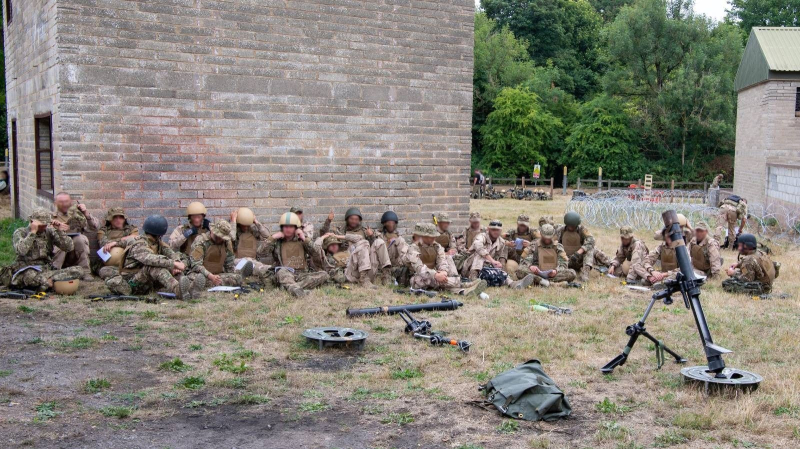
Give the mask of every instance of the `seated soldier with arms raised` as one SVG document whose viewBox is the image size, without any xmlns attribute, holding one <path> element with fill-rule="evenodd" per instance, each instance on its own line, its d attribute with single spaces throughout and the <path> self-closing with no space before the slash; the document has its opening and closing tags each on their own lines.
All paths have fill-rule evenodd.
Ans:
<svg viewBox="0 0 800 449">
<path fill-rule="evenodd" d="M 324 271 L 312 271 L 308 260 L 315 255 L 314 243 L 299 230 L 301 223 L 296 214 L 290 212 L 282 215 L 279 221 L 280 231 L 272 235 L 265 246 L 265 251 L 271 253 L 276 263 L 276 279 L 278 284 L 297 297 L 306 296 L 308 290 L 318 287 L 326 283 L 330 276 Z"/>
<path fill-rule="evenodd" d="M 609 274 L 620 277 L 626 277 L 627 282 L 632 283 L 646 280 L 649 274 L 644 268 L 644 263 L 648 255 L 649 251 L 645 243 L 636 237 L 632 228 L 628 226 L 624 226 L 620 228 L 620 238 L 621 244 L 616 253 L 615 259 L 611 263 L 609 270 Z"/>
<path fill-rule="evenodd" d="M 85 205 L 78 203 L 74 204 L 69 194 L 61 191 L 55 197 L 56 211 L 52 218 L 68 226 L 67 234 L 76 234 L 71 236 L 74 243 L 73 250 L 67 252 L 63 251 L 57 246 L 53 249 L 54 251 L 52 266 L 57 269 L 66 268 L 76 266 L 83 268 L 82 278 L 89 281 L 93 280 L 90 268 L 89 257 L 90 245 L 88 237 L 84 234 L 88 231 L 97 231 L 99 225 L 98 220 L 89 213 Z"/>
<path fill-rule="evenodd" d="M 243 279 L 252 274 L 254 264 L 248 260 L 237 274 L 236 272 L 235 255 L 231 241 L 232 227 L 227 221 L 221 220 L 209 225 L 209 232 L 203 233 L 195 239 L 190 252 L 190 267 L 193 283 L 197 284 L 201 282 L 198 278 L 206 279 L 206 285 L 219 286 L 241 286 Z"/>
<path fill-rule="evenodd" d="M 118 244 L 124 251 L 119 268 L 114 275 L 106 278 L 105 284 L 112 293 L 122 295 L 145 295 L 159 288 L 167 292 L 175 294 L 176 298 L 186 300 L 198 296 L 202 291 L 205 285 L 204 278 L 197 277 L 200 282 L 193 286 L 192 279 L 182 275 L 187 266 L 180 260 L 179 253 L 174 252 L 161 240 L 168 230 L 168 224 L 165 217 L 158 215 L 147 217 L 144 223 L 143 228 L 144 235 L 138 235 L 129 239 L 121 240 Z M 112 267 L 104 267 L 105 270 Z"/>
<path fill-rule="evenodd" d="M 772 291 L 774 281 L 779 275 L 780 264 L 772 261 L 766 252 L 759 249 L 755 235 L 745 233 L 738 237 L 739 260 L 737 264 L 731 266 L 727 271 L 729 278 L 722 282 L 722 289 L 730 293 L 742 293 L 756 295 L 768 293 Z"/>
<path fill-rule="evenodd" d="M 231 223 L 237 225 L 232 228 L 231 239 L 235 256 L 234 263 L 237 267 L 243 260 L 252 263 L 253 267 L 252 272 L 265 285 L 271 283 L 271 279 L 273 272 L 272 266 L 262 263 L 258 260 L 258 256 L 270 235 L 269 229 L 258 221 L 251 209 L 247 208 L 239 208 L 231 213 Z"/>
<path fill-rule="evenodd" d="M 528 255 L 519 266 L 517 276 L 521 278 L 530 275 L 534 276 L 534 283 L 543 287 L 549 286 L 551 282 L 573 282 L 576 276 L 576 272 L 568 267 L 568 259 L 562 245 L 555 240 L 555 230 L 551 224 L 544 224 L 541 229 L 539 241 L 529 247 Z"/>
<path fill-rule="evenodd" d="M 193 243 L 198 236 L 209 232 L 210 222 L 206 219 L 207 211 L 206 207 L 200 202 L 192 202 L 187 206 L 186 211 L 188 222 L 176 228 L 169 237 L 169 246 L 174 251 L 178 251 L 189 256 Z"/>
<path fill-rule="evenodd" d="M 522 259 L 523 252 L 538 238 L 530 226 L 530 220 L 528 215 L 522 214 L 518 216 L 516 228 L 505 233 L 504 238 L 508 247 L 508 260 L 506 264 L 506 271 L 510 274 L 516 275 L 517 270 Z"/>
<path fill-rule="evenodd" d="M 534 280 L 533 276 L 529 275 L 513 283 L 504 270 L 507 259 L 507 247 L 504 240 L 501 236 L 502 230 L 502 223 L 498 221 L 491 221 L 485 232 L 476 236 L 464 262 L 461 275 L 472 280 L 483 278 L 491 286 L 505 285 L 515 289 L 527 288 Z M 484 270 L 484 266 L 495 270 Z M 483 276 L 488 276 L 492 279 L 487 279 Z"/>
<path fill-rule="evenodd" d="M 121 244 L 124 240 L 128 240 L 138 236 L 138 228 L 128 223 L 126 214 L 121 207 L 112 207 L 107 212 L 105 221 L 105 225 L 98 229 L 97 236 L 99 246 L 107 253 L 111 255 L 109 259 L 103 263 L 100 259 L 99 263 L 110 269 L 104 271 L 100 267 L 98 275 L 104 280 L 111 276 L 118 274 L 117 269 L 121 260 L 122 254 L 124 250 Z"/>
<path fill-rule="evenodd" d="M 323 235 L 329 233 L 345 238 L 341 246 L 342 250 L 348 249 L 350 253 L 347 262 L 347 272 L 348 280 L 359 283 L 366 288 L 375 288 L 372 281 L 379 277 L 383 284 L 388 285 L 393 284 L 392 273 L 392 266 L 385 241 L 372 229 L 362 225 L 363 218 L 359 209 L 354 207 L 347 210 L 345 217 L 344 231 L 331 227 L 332 213 L 328 218 L 319 232 Z"/>
<path fill-rule="evenodd" d="M 62 269 L 54 269 L 52 264 L 54 250 L 59 249 L 62 253 L 68 253 L 74 250 L 74 240 L 65 234 L 70 230 L 69 225 L 56 219 L 46 210 L 41 208 L 36 208 L 30 217 L 30 225 L 16 230 L 12 237 L 12 243 L 16 256 L 16 260 L 11 266 L 4 269 L 2 282 L 12 288 L 19 289 L 33 289 L 39 291 L 45 291 L 53 287 L 55 282 L 72 280 L 80 278 L 84 273 L 84 269 L 78 265 Z"/>
<path fill-rule="evenodd" d="M 701 272 L 706 276 L 710 278 L 716 278 L 719 274 L 721 269 L 722 259 L 720 253 L 720 243 L 709 234 L 709 225 L 705 222 L 701 221 L 694 227 L 694 236 L 688 244 L 688 248 L 695 270 Z"/>
<path fill-rule="evenodd" d="M 413 241 L 404 257 L 404 262 L 411 275 L 410 284 L 412 288 L 430 290 L 430 289 L 447 291 L 459 295 L 478 295 L 488 286 L 484 280 L 474 280 L 466 283 L 462 283 L 460 276 L 449 271 L 451 267 L 444 249 L 435 239 L 440 235 L 435 225 L 431 223 L 420 223 L 415 226 L 413 233 Z"/>
</svg>

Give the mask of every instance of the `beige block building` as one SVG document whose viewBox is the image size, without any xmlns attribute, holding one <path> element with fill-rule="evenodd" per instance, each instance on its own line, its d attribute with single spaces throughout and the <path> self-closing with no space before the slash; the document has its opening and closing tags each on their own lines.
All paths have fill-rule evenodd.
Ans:
<svg viewBox="0 0 800 449">
<path fill-rule="evenodd" d="M 752 204 L 780 203 L 800 206 L 800 28 L 761 27 L 752 29 L 736 78 L 735 84 L 738 94 L 737 131 L 736 139 L 734 193 L 746 198 Z"/>
</svg>

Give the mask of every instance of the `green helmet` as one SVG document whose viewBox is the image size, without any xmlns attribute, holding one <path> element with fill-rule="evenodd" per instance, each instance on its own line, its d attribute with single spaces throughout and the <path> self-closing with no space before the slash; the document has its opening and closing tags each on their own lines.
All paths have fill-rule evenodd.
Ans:
<svg viewBox="0 0 800 449">
<path fill-rule="evenodd" d="M 564 224 L 568 226 L 573 226 L 578 227 L 581 223 L 581 219 L 580 215 L 576 212 L 570 212 L 566 213 L 564 217 Z"/>
<path fill-rule="evenodd" d="M 357 216 L 361 219 L 363 219 L 363 217 L 360 211 L 357 207 L 350 207 L 346 212 L 345 216 L 345 220 L 346 220 L 351 216 Z"/>
<path fill-rule="evenodd" d="M 750 249 L 757 249 L 757 241 L 755 236 L 748 233 L 744 233 L 739 236 L 737 241 L 742 244 L 746 247 Z"/>
</svg>

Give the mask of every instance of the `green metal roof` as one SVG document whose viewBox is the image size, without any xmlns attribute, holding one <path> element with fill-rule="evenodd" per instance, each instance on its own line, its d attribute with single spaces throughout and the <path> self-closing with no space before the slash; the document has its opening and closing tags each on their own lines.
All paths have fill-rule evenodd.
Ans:
<svg viewBox="0 0 800 449">
<path fill-rule="evenodd" d="M 735 80 L 735 89 L 739 91 L 769 79 L 779 78 L 787 73 L 773 73 L 777 72 L 800 72 L 800 27 L 754 27 L 751 32 Z"/>
</svg>

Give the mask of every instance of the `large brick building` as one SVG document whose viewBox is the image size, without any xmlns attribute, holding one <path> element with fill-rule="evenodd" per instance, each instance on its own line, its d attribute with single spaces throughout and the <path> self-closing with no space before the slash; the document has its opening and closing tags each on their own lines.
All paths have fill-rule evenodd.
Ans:
<svg viewBox="0 0 800 449">
<path fill-rule="evenodd" d="M 404 227 L 443 209 L 464 223 L 468 207 L 472 86 L 474 0 L 3 0 L 9 134 L 19 214 L 25 217 L 35 205 L 51 206 L 53 193 L 62 190 L 79 194 L 90 209 L 99 212 L 116 205 L 125 206 L 138 224 L 149 213 L 164 213 L 174 226 L 190 201 L 202 200 L 216 218 L 236 207 L 251 206 L 262 220 L 274 220 L 291 205 L 298 204 L 317 222 L 332 209 L 341 214 L 348 205 L 360 205 L 368 221 L 375 224 L 380 213 L 391 208 L 400 214 Z"/>
<path fill-rule="evenodd" d="M 738 109 L 735 165 L 734 192 L 746 198 L 752 203 L 781 203 L 794 206 L 800 205 L 800 28 L 752 28 L 735 83 L 738 94 Z"/>
</svg>

